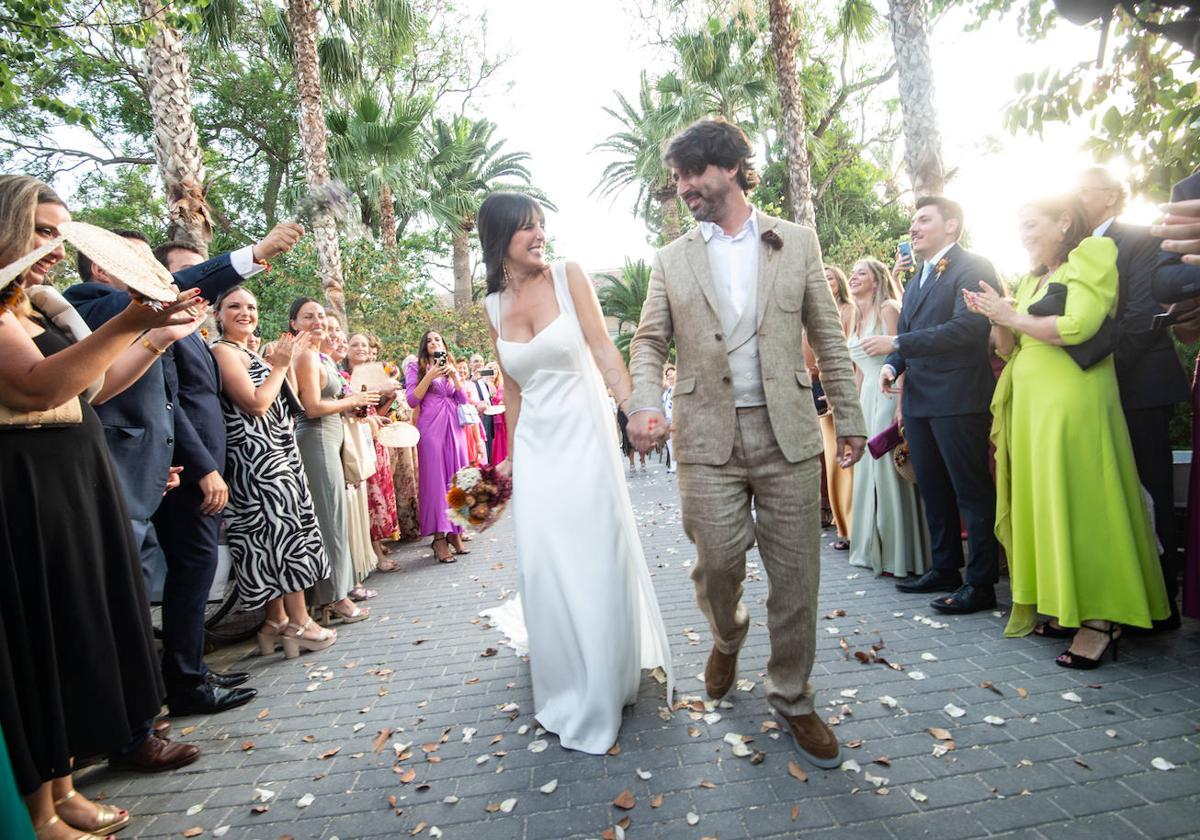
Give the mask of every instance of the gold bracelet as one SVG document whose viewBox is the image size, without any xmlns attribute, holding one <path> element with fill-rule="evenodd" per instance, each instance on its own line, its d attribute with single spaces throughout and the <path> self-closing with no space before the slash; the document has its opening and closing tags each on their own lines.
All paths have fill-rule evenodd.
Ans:
<svg viewBox="0 0 1200 840">
<path fill-rule="evenodd" d="M 161 357 L 166 351 L 157 347 L 152 343 L 148 337 L 143 337 L 141 344 L 147 350 L 157 357 Z"/>
</svg>

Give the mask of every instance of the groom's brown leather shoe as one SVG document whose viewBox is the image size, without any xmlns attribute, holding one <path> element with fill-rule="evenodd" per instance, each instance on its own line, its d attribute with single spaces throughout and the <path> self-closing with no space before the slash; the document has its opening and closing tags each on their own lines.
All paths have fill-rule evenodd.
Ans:
<svg viewBox="0 0 1200 840">
<path fill-rule="evenodd" d="M 806 715 L 792 716 L 782 715 L 793 737 L 798 751 L 811 763 L 823 769 L 834 769 L 840 766 L 841 762 L 840 744 L 828 725 L 815 712 Z"/>
<path fill-rule="evenodd" d="M 706 690 L 709 697 L 714 700 L 719 700 L 728 692 L 732 685 L 736 674 L 737 654 L 724 654 L 714 645 L 706 664 L 704 673 Z"/>
</svg>

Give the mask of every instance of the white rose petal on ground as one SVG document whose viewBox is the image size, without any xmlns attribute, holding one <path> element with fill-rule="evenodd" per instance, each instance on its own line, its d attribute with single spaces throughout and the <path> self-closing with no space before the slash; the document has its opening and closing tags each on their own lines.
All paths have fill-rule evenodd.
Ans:
<svg viewBox="0 0 1200 840">
<path fill-rule="evenodd" d="M 635 772 L 638 777 L 643 780 L 647 780 L 652 778 L 653 774 L 649 771 L 643 770 L 639 768 Z"/>
<path fill-rule="evenodd" d="M 856 698 L 859 690 L 857 689 L 845 689 L 840 692 L 840 696 L 852 699 Z"/>
<path fill-rule="evenodd" d="M 946 714 L 953 718 L 958 718 L 962 717 L 966 714 L 965 710 L 949 702 L 943 709 Z"/>
<path fill-rule="evenodd" d="M 315 800 L 315 796 L 310 793 L 306 793 L 297 800 L 296 804 L 297 808 L 305 808 L 312 804 Z"/>
<path fill-rule="evenodd" d="M 1070 691 L 1060 695 L 1063 700 L 1075 703 L 1082 703 L 1082 698 L 1076 692 Z"/>
<path fill-rule="evenodd" d="M 931 662 L 938 661 L 938 657 L 932 653 L 925 652 L 920 655 L 922 660 Z"/>
<path fill-rule="evenodd" d="M 555 778 L 538 788 L 544 794 L 552 794 L 557 788 L 558 782 L 557 778 Z"/>
<path fill-rule="evenodd" d="M 861 768 L 857 761 L 850 759 L 842 762 L 839 769 L 843 771 L 852 772 L 856 773 L 861 772 Z"/>
<path fill-rule="evenodd" d="M 1152 767 L 1159 770 L 1166 771 L 1174 770 L 1177 767 L 1173 763 L 1162 757 L 1155 757 L 1151 762 Z"/>
<path fill-rule="evenodd" d="M 881 704 L 888 708 L 896 708 L 900 705 L 895 698 L 885 695 L 879 698 Z"/>
<path fill-rule="evenodd" d="M 907 672 L 910 679 L 916 680 L 920 681 L 926 679 L 926 674 L 919 670 L 912 670 Z"/>
<path fill-rule="evenodd" d="M 516 806 L 518 800 L 515 798 L 510 798 L 503 801 L 500 806 L 500 810 L 504 813 L 507 814 L 512 812 Z"/>
<path fill-rule="evenodd" d="M 990 724 L 997 726 L 1001 726 L 1005 724 L 1005 720 L 1000 717 L 992 715 L 984 716 L 984 721 Z"/>
<path fill-rule="evenodd" d="M 686 820 L 689 826 L 693 826 L 697 825 L 700 820 L 700 816 L 693 812 L 688 812 L 686 816 Z"/>
<path fill-rule="evenodd" d="M 548 742 L 545 740 L 539 739 L 531 741 L 527 746 L 527 748 L 530 752 L 537 753 L 545 751 L 548 746 Z"/>
<path fill-rule="evenodd" d="M 186 816 L 193 816 L 199 813 L 203 810 L 203 804 L 197 804 L 188 808 L 186 812 Z"/>
<path fill-rule="evenodd" d="M 922 803 L 928 801 L 928 796 L 914 789 L 909 789 L 909 795 L 914 801 Z"/>
</svg>

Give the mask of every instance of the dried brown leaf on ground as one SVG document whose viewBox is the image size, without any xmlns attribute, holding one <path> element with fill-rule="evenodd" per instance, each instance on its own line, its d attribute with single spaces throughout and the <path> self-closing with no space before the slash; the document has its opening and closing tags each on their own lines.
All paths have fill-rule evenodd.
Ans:
<svg viewBox="0 0 1200 840">
<path fill-rule="evenodd" d="M 932 727 L 927 729 L 930 735 L 936 739 L 945 741 L 953 739 L 953 735 L 946 729 L 938 727 Z"/>
<path fill-rule="evenodd" d="M 636 804 L 636 798 L 630 789 L 626 788 L 611 802 L 614 806 L 623 810 L 630 810 L 634 808 Z"/>
<path fill-rule="evenodd" d="M 788 761 L 788 773 L 794 778 L 801 782 L 808 782 L 808 774 L 794 761 Z"/>
<path fill-rule="evenodd" d="M 403 784 L 408 784 L 415 780 L 416 776 L 415 768 L 408 768 L 408 769 L 399 774 L 399 781 Z"/>
<path fill-rule="evenodd" d="M 394 732 L 393 727 L 387 727 L 380 729 L 372 743 L 372 751 L 377 754 L 383 750 Z"/>
<path fill-rule="evenodd" d="M 340 752 L 342 748 L 340 745 L 336 747 L 332 747 L 321 753 L 320 758 L 324 759 L 328 759 L 334 757 Z"/>
<path fill-rule="evenodd" d="M 1022 687 L 1019 687 L 1016 689 L 1018 694 L 1022 699 L 1026 699 L 1029 695 L 1028 690 Z"/>
<path fill-rule="evenodd" d="M 989 681 L 984 681 L 980 683 L 980 688 L 986 689 L 991 691 L 1000 696 L 1003 696 L 1003 692 L 999 689 L 992 683 Z"/>
<path fill-rule="evenodd" d="M 704 779 L 699 782 L 699 787 L 706 789 L 714 789 L 718 786 L 714 782 Z"/>
<path fill-rule="evenodd" d="M 650 808 L 657 808 L 661 807 L 664 801 L 664 794 L 660 793 L 651 797 L 649 801 L 650 801 Z"/>
<path fill-rule="evenodd" d="M 266 718 L 270 713 L 270 708 L 265 708 L 256 714 L 256 720 L 262 720 Z"/>
<path fill-rule="evenodd" d="M 621 748 L 619 742 L 613 745 L 608 751 L 607 754 L 611 756 L 615 756 L 620 754 Z"/>
<path fill-rule="evenodd" d="M 249 751 L 255 747 L 255 742 L 247 740 L 241 743 L 241 751 Z"/>
<path fill-rule="evenodd" d="M 791 811 L 791 819 L 793 822 L 797 821 L 800 811 L 800 807 L 798 804 L 792 806 Z"/>
<path fill-rule="evenodd" d="M 198 826 L 186 829 L 182 832 L 182 836 L 186 838 L 192 838 L 197 837 L 203 834 L 204 830 L 202 827 Z"/>
<path fill-rule="evenodd" d="M 426 828 L 427 824 L 425 821 L 421 821 L 409 832 L 410 836 L 415 836 L 421 833 Z"/>
</svg>

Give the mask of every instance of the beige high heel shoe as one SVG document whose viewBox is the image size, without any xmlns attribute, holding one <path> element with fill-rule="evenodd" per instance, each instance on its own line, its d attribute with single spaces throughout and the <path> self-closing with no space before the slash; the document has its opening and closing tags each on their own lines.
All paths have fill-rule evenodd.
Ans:
<svg viewBox="0 0 1200 840">
<path fill-rule="evenodd" d="M 337 636 L 336 631 L 328 628 L 322 628 L 318 638 L 313 640 L 303 635 L 313 623 L 311 618 L 302 626 L 289 623 L 284 634 L 281 639 L 285 658 L 290 659 L 298 657 L 301 651 L 317 651 L 326 649 L 334 644 Z"/>
<path fill-rule="evenodd" d="M 257 639 L 260 656 L 269 656 L 282 645 L 282 639 L 288 624 L 287 621 L 276 622 L 266 618 L 258 631 Z"/>
<path fill-rule="evenodd" d="M 92 803 L 97 811 L 97 819 L 100 825 L 92 829 L 83 829 L 65 820 L 63 822 L 73 828 L 87 832 L 88 836 L 97 836 L 106 837 L 128 826 L 130 822 L 130 813 L 126 810 L 98 803 Z M 77 791 L 73 789 L 53 803 L 56 808 L 77 795 Z"/>
</svg>

